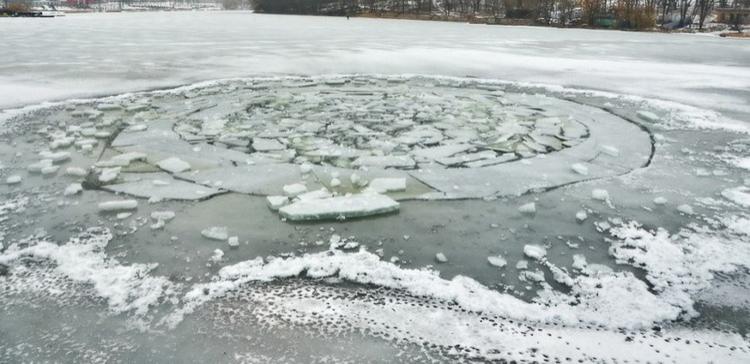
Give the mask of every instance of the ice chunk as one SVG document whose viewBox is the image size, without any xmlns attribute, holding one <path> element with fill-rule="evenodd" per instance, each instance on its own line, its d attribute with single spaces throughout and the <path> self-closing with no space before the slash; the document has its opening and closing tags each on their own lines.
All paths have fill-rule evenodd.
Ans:
<svg viewBox="0 0 750 364">
<path fill-rule="evenodd" d="M 213 240 L 226 241 L 228 238 L 228 231 L 227 227 L 221 226 L 210 227 L 205 229 L 201 231 L 201 235 L 206 238 Z"/>
<path fill-rule="evenodd" d="M 132 210 L 137 208 L 138 204 L 137 200 L 119 200 L 109 201 L 103 202 L 98 204 L 99 211 L 106 212 L 116 211 L 123 210 Z"/>
<path fill-rule="evenodd" d="M 380 193 L 404 191 L 406 190 L 406 178 L 374 178 L 369 184 L 369 188 L 374 191 Z"/>
<path fill-rule="evenodd" d="M 99 181 L 103 183 L 108 183 L 113 181 L 116 180 L 119 175 L 121 168 L 119 167 L 116 167 L 112 168 L 106 168 L 102 170 L 98 178 Z"/>
<path fill-rule="evenodd" d="M 67 188 L 63 191 L 64 196 L 68 196 L 75 195 L 83 191 L 82 185 L 79 183 L 73 183 L 66 187 Z"/>
<path fill-rule="evenodd" d="M 750 187 L 740 186 L 733 188 L 726 189 L 720 193 L 723 197 L 741 206 L 750 207 Z"/>
<path fill-rule="evenodd" d="M 618 149 L 616 147 L 607 145 L 601 145 L 600 148 L 602 152 L 610 156 L 614 157 L 618 157 L 620 153 Z"/>
<path fill-rule="evenodd" d="M 59 170 L 59 166 L 50 165 L 52 166 L 47 166 L 42 168 L 40 172 L 41 172 L 42 175 L 50 175 L 55 173 Z"/>
<path fill-rule="evenodd" d="M 519 260 L 516 264 L 516 269 L 519 270 L 528 269 L 528 261 L 524 260 Z"/>
<path fill-rule="evenodd" d="M 44 159 L 50 160 L 54 163 L 58 163 L 63 162 L 69 160 L 71 156 L 69 152 L 63 152 L 65 151 L 57 152 L 44 151 L 38 154 Z"/>
<path fill-rule="evenodd" d="M 278 210 L 283 217 L 293 221 L 360 217 L 387 213 L 399 210 L 399 203 L 384 195 L 371 193 L 360 194 L 334 197 L 326 199 L 303 201 L 299 201 L 283 207 Z"/>
<path fill-rule="evenodd" d="M 236 236 L 231 236 L 233 237 L 229 237 L 227 241 L 229 246 L 235 248 L 239 246 L 239 238 Z"/>
<path fill-rule="evenodd" d="M 342 184 L 341 183 L 340 179 L 333 177 L 330 181 L 329 185 L 332 187 L 338 187 Z"/>
<path fill-rule="evenodd" d="M 285 150 L 286 146 L 275 139 L 258 138 L 254 138 L 252 144 L 253 149 L 260 152 L 278 151 Z"/>
<path fill-rule="evenodd" d="M 535 203 L 533 202 L 522 205 L 517 210 L 523 214 L 532 215 L 536 213 L 536 210 Z"/>
<path fill-rule="evenodd" d="M 44 168 L 51 167 L 53 164 L 52 160 L 47 159 L 43 159 L 38 162 L 34 163 L 31 164 L 27 166 L 27 171 L 30 173 L 41 173 Z"/>
<path fill-rule="evenodd" d="M 586 211 L 582 210 L 581 210 L 577 212 L 575 216 L 577 221 L 580 223 L 581 223 L 586 220 L 588 216 L 587 215 Z"/>
<path fill-rule="evenodd" d="M 572 170 L 581 175 L 588 175 L 589 172 L 588 167 L 580 163 L 576 163 L 571 166 L 571 168 Z"/>
<path fill-rule="evenodd" d="M 304 184 L 300 183 L 296 183 L 294 184 L 284 185 L 283 188 L 284 193 L 288 196 L 293 197 L 303 193 L 307 191 L 307 187 Z"/>
<path fill-rule="evenodd" d="M 309 163 L 304 163 L 300 165 L 300 172 L 303 174 L 307 174 L 312 171 L 313 166 Z"/>
<path fill-rule="evenodd" d="M 133 161 L 140 160 L 145 160 L 147 156 L 143 153 L 139 152 L 128 152 L 113 157 L 106 161 L 101 161 L 96 163 L 96 167 L 124 167 L 130 165 Z"/>
<path fill-rule="evenodd" d="M 688 215 L 690 215 L 694 214 L 694 210 L 693 209 L 690 205 L 686 204 L 682 204 L 677 207 L 677 210 L 681 213 Z"/>
<path fill-rule="evenodd" d="M 644 110 L 637 111 L 637 115 L 642 119 L 646 121 L 653 122 L 655 122 L 659 121 L 659 116 L 658 116 L 652 112 Z"/>
<path fill-rule="evenodd" d="M 289 198 L 286 196 L 267 196 L 266 198 L 268 206 L 273 210 L 275 211 L 289 203 Z"/>
<path fill-rule="evenodd" d="M 489 264 L 498 268 L 502 268 L 506 266 L 507 264 L 507 260 L 503 257 L 500 255 L 496 255 L 498 256 L 491 256 L 487 257 L 487 260 Z"/>
<path fill-rule="evenodd" d="M 656 205 L 664 205 L 669 201 L 664 197 L 656 197 L 655 199 L 654 197 L 653 203 Z"/>
<path fill-rule="evenodd" d="M 320 189 L 299 194 L 295 198 L 301 201 L 309 200 L 322 199 L 332 197 L 332 195 L 327 189 L 323 188 Z"/>
<path fill-rule="evenodd" d="M 363 187 L 367 185 L 367 180 L 362 178 L 360 175 L 355 172 L 350 175 L 350 181 L 353 187 L 354 186 L 359 187 Z"/>
<path fill-rule="evenodd" d="M 65 172 L 65 174 L 69 176 L 80 177 L 84 177 L 88 174 L 86 170 L 84 168 L 76 167 L 68 167 Z"/>
<path fill-rule="evenodd" d="M 165 211 L 153 211 L 150 215 L 151 218 L 155 220 L 169 221 L 173 219 L 176 215 L 175 212 L 167 210 L 163 210 Z"/>
<path fill-rule="evenodd" d="M 22 177 L 19 175 L 12 175 L 6 178 L 6 184 L 11 185 L 19 184 L 22 181 Z"/>
<path fill-rule="evenodd" d="M 538 245 L 534 245 L 528 244 L 530 245 L 525 245 L 523 249 L 524 254 L 530 258 L 537 260 L 541 260 L 545 257 L 547 252 L 545 247 Z"/>
<path fill-rule="evenodd" d="M 450 157 L 456 154 L 470 150 L 474 148 L 474 146 L 469 144 L 448 144 L 430 148 L 418 149 L 411 152 L 415 157 L 421 160 L 437 160 L 437 159 Z"/>
<path fill-rule="evenodd" d="M 607 190 L 601 189 L 593 189 L 591 195 L 594 200 L 605 201 L 609 200 L 609 195 Z"/>
<path fill-rule="evenodd" d="M 439 263 L 446 263 L 448 260 L 446 256 L 441 252 L 438 252 L 435 256 L 435 260 Z"/>
<path fill-rule="evenodd" d="M 356 167 L 365 166 L 370 166 L 386 168 L 413 168 L 416 166 L 416 162 L 409 156 L 398 156 L 388 155 L 386 156 L 364 156 L 358 158 L 351 164 Z"/>
<path fill-rule="evenodd" d="M 140 173 L 124 174 L 122 179 L 126 182 L 102 186 L 105 190 L 127 194 L 139 197 L 148 198 L 152 201 L 171 200 L 198 200 L 207 198 L 222 192 L 221 190 L 212 187 L 208 187 L 185 181 L 173 179 L 169 174 L 162 172 L 157 172 L 153 173 Z"/>
<path fill-rule="evenodd" d="M 572 268 L 582 271 L 586 269 L 587 263 L 586 258 L 584 255 L 580 254 L 574 254 L 573 257 L 573 261 Z"/>
<path fill-rule="evenodd" d="M 215 249 L 213 252 L 213 254 L 210 259 L 212 261 L 216 263 L 221 261 L 224 255 L 223 251 L 220 249 Z"/>
<path fill-rule="evenodd" d="M 159 161 L 157 164 L 158 167 L 168 172 L 173 173 L 178 173 L 190 170 L 191 167 L 190 164 L 176 157 L 172 157 Z"/>
</svg>

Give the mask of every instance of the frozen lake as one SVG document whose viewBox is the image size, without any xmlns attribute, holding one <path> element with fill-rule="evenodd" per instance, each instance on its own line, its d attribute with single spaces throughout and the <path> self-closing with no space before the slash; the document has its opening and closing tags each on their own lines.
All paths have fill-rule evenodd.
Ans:
<svg viewBox="0 0 750 364">
<path fill-rule="evenodd" d="M 745 41 L 702 36 L 366 19 L 261 15 L 239 12 L 72 15 L 50 19 L 0 19 L 5 51 L 0 54 L 0 341 L 0 362 L 41 361 L 84 362 L 338 362 L 573 361 L 750 362 L 750 69 L 750 49 Z"/>
</svg>

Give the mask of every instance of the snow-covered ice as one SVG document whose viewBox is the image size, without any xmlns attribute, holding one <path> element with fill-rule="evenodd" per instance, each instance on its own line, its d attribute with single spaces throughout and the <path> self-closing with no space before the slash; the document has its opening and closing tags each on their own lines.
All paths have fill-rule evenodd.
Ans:
<svg viewBox="0 0 750 364">
<path fill-rule="evenodd" d="M 387 196 L 374 193 L 365 193 L 346 196 L 340 196 L 323 199 L 301 200 L 282 207 L 279 210 L 280 215 L 292 221 L 329 219 L 362 217 L 387 213 L 398 211 L 399 207 L 399 203 Z"/>
</svg>

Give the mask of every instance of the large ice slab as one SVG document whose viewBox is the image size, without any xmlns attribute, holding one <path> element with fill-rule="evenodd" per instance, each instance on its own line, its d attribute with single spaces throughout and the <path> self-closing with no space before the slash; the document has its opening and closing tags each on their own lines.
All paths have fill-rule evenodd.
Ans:
<svg viewBox="0 0 750 364">
<path fill-rule="evenodd" d="M 121 179 L 125 182 L 103 186 L 102 188 L 109 191 L 155 200 L 199 200 L 211 197 L 222 192 L 222 191 L 216 188 L 203 186 L 198 184 L 172 178 L 169 174 L 160 172 L 156 173 L 134 173 L 122 174 Z"/>
<path fill-rule="evenodd" d="M 341 196 L 325 199 L 301 200 L 280 208 L 279 211 L 280 215 L 292 221 L 315 220 L 349 218 L 362 217 L 393 212 L 399 210 L 399 203 L 387 196 L 373 193 L 366 193 L 347 196 Z"/>
</svg>

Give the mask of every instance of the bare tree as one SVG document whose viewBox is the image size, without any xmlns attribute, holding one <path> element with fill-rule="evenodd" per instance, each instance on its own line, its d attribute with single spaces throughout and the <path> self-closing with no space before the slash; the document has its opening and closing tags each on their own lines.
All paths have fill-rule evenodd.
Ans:
<svg viewBox="0 0 750 364">
<path fill-rule="evenodd" d="M 699 22 L 699 30 L 702 30 L 706 19 L 708 15 L 712 12 L 716 0 L 697 0 L 696 7 L 698 12 Z"/>
</svg>

